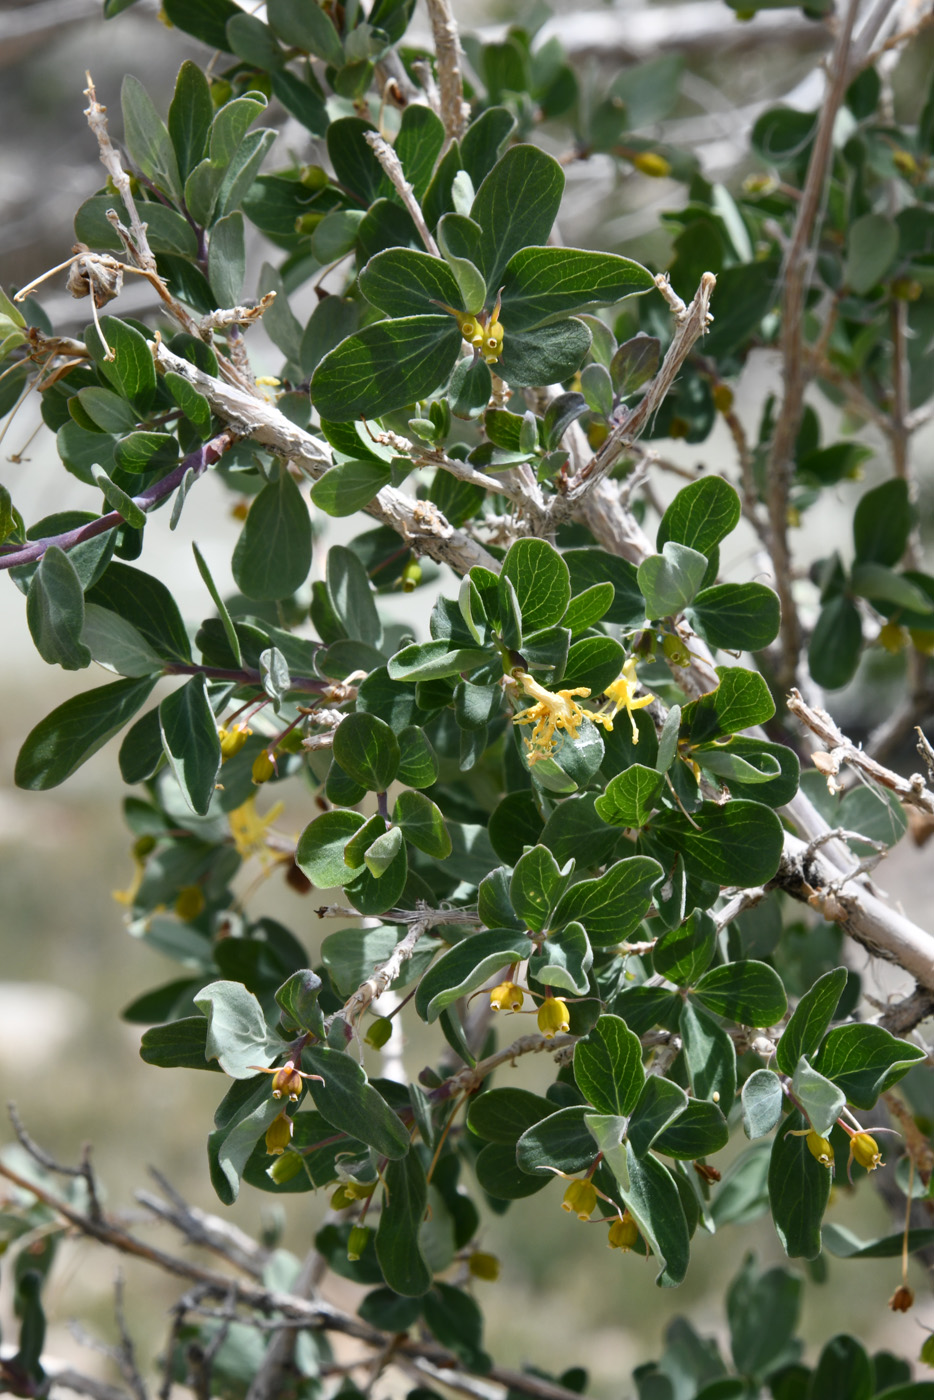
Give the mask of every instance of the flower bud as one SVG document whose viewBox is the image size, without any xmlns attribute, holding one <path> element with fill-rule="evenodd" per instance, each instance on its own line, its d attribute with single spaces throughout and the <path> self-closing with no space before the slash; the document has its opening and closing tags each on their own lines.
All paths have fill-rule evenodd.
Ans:
<svg viewBox="0 0 934 1400">
<path fill-rule="evenodd" d="M 293 1132 L 293 1122 L 286 1112 L 282 1111 L 273 1121 L 267 1129 L 265 1137 L 266 1150 L 268 1155 L 281 1155 L 290 1144 Z"/>
<path fill-rule="evenodd" d="M 889 1308 L 894 1311 L 902 1312 L 906 1312 L 912 1307 L 914 1300 L 914 1294 L 911 1288 L 903 1283 L 897 1287 L 888 1304 Z"/>
<path fill-rule="evenodd" d="M 562 1209 L 576 1214 L 579 1220 L 587 1221 L 598 1203 L 596 1189 L 590 1180 L 575 1180 L 570 1182 L 564 1194 L 562 1202 Z"/>
<path fill-rule="evenodd" d="M 893 163 L 900 174 L 908 177 L 912 177 L 918 174 L 919 167 L 915 158 L 909 151 L 899 148 L 893 151 L 892 157 Z"/>
<path fill-rule="evenodd" d="M 480 1251 L 475 1251 L 468 1258 L 468 1270 L 471 1276 L 484 1281 L 496 1282 L 500 1274 L 500 1261 L 495 1255 Z"/>
<path fill-rule="evenodd" d="M 643 152 L 631 157 L 631 164 L 641 173 L 651 178 L 664 178 L 671 174 L 671 164 L 664 156 L 656 152 Z"/>
<path fill-rule="evenodd" d="M 877 1142 L 868 1132 L 863 1131 L 855 1134 L 851 1139 L 850 1150 L 854 1160 L 868 1171 L 872 1171 L 884 1165 Z"/>
<path fill-rule="evenodd" d="M 922 1345 L 920 1353 L 920 1360 L 930 1367 L 934 1367 L 934 1333 L 930 1333 Z"/>
<path fill-rule="evenodd" d="M 279 1100 L 285 1093 L 291 1102 L 297 1102 L 302 1092 L 302 1079 L 300 1073 L 295 1067 L 294 1063 L 290 1060 L 274 1074 L 272 1086 L 272 1097 Z"/>
<path fill-rule="evenodd" d="M 806 1135 L 806 1146 L 813 1157 L 822 1165 L 828 1168 L 832 1168 L 834 1164 L 834 1149 L 829 1140 L 820 1135 L 812 1128 Z"/>
<path fill-rule="evenodd" d="M 406 593 L 412 592 L 422 582 L 422 569 L 420 564 L 416 561 L 412 559 L 404 568 L 402 574 L 402 590 Z"/>
<path fill-rule="evenodd" d="M 133 858 L 138 861 L 144 861 L 148 855 L 152 853 L 156 846 L 156 839 L 152 834 L 147 834 L 139 837 L 133 845 L 132 850 Z"/>
<path fill-rule="evenodd" d="M 627 1209 L 622 1216 L 615 1219 L 609 1227 L 608 1240 L 608 1247 L 612 1249 L 630 1250 L 636 1245 L 640 1237 L 638 1227 Z"/>
<path fill-rule="evenodd" d="M 371 1231 L 369 1227 L 361 1225 L 354 1225 L 349 1234 L 347 1248 L 347 1258 L 351 1263 L 359 1260 L 367 1244 Z"/>
<path fill-rule="evenodd" d="M 392 1035 L 393 1027 L 392 1021 L 386 1017 L 376 1017 L 371 1021 L 364 1038 L 365 1042 L 373 1048 L 378 1050 L 383 1048 Z"/>
<path fill-rule="evenodd" d="M 220 743 L 222 761 L 226 761 L 237 754 L 243 747 L 252 733 L 251 729 L 244 725 L 238 725 L 235 729 L 229 730 L 222 726 L 218 730 L 218 736 Z"/>
<path fill-rule="evenodd" d="M 569 1031 L 569 1014 L 567 1004 L 561 999 L 549 996 L 541 1005 L 537 1014 L 537 1021 L 540 1032 L 548 1039 L 553 1038 L 558 1033 L 563 1033 Z"/>
<path fill-rule="evenodd" d="M 200 915 L 204 909 L 206 902 L 204 893 L 200 886 L 195 885 L 185 887 L 179 891 L 174 906 L 176 915 L 182 920 L 186 922 L 192 921 Z"/>
<path fill-rule="evenodd" d="M 905 649 L 908 639 L 906 631 L 899 624 L 892 622 L 887 622 L 880 630 L 877 640 L 879 645 L 891 655 L 896 655 Z"/>
<path fill-rule="evenodd" d="M 691 657 L 687 647 L 679 635 L 675 634 L 664 634 L 662 646 L 664 657 L 671 665 L 682 668 L 690 667 Z"/>
<path fill-rule="evenodd" d="M 522 1009 L 524 1001 L 524 994 L 521 988 L 514 982 L 507 980 L 494 987 L 490 992 L 490 1006 L 493 1011 L 506 1011 L 517 1012 Z"/>
<path fill-rule="evenodd" d="M 292 1151 L 277 1157 L 267 1169 L 266 1174 L 276 1185 L 283 1185 L 301 1173 L 303 1169 L 303 1160 L 298 1152 Z"/>
<path fill-rule="evenodd" d="M 715 385 L 712 392 L 712 397 L 714 405 L 718 411 L 724 414 L 728 413 L 732 409 L 734 402 L 734 397 L 732 389 L 727 385 L 721 382 Z"/>
<path fill-rule="evenodd" d="M 300 171 L 299 181 L 305 188 L 316 191 L 323 189 L 329 183 L 329 178 L 326 172 L 321 166 L 313 165 L 307 165 Z"/>
<path fill-rule="evenodd" d="M 259 785 L 268 781 L 275 772 L 275 763 L 268 751 L 264 749 L 255 758 L 252 765 L 252 783 Z"/>
<path fill-rule="evenodd" d="M 899 277 L 892 280 L 890 287 L 892 296 L 898 300 L 913 302 L 919 300 L 923 292 L 923 286 L 919 280 L 906 277 Z"/>
</svg>

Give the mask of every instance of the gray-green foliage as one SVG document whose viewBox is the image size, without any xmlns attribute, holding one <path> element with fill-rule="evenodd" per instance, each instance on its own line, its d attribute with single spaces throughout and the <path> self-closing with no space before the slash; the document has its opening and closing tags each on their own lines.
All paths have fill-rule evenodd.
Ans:
<svg viewBox="0 0 934 1400">
<path fill-rule="evenodd" d="M 389 54 L 413 83 L 409 0 L 343 7 L 270 0 L 262 20 L 222 0 L 165 0 L 171 22 L 226 56 L 209 73 L 184 62 L 165 121 L 136 77 L 123 84 L 125 156 L 166 298 L 183 324 L 157 321 L 175 368 L 160 365 L 155 330 L 110 310 L 41 397 L 65 469 L 111 510 L 55 514 L 26 527 L 5 488 L 0 496 L 0 563 L 25 595 L 28 624 L 42 659 L 74 671 L 98 661 L 119 678 L 66 701 L 32 728 L 15 765 L 21 788 L 52 789 L 118 733 L 138 877 L 124 896 L 133 933 L 180 961 L 185 974 L 131 1004 L 148 1064 L 221 1070 L 234 1081 L 207 1136 L 211 1181 L 226 1204 L 244 1182 L 273 1196 L 362 1181 L 375 1190 L 360 1231 L 362 1193 L 316 1236 L 317 1249 L 341 1276 L 372 1286 L 360 1316 L 391 1334 L 424 1327 L 470 1371 L 488 1371 L 480 1314 L 455 1265 L 475 1253 L 481 1195 L 500 1211 L 568 1175 L 592 1180 L 609 1232 L 631 1222 L 662 1286 L 683 1280 L 702 1233 L 769 1211 L 789 1257 L 816 1259 L 831 1182 L 814 1134 L 846 1155 L 849 1106 L 867 1111 L 925 1055 L 918 1045 L 857 1019 L 858 977 L 843 970 L 840 930 L 827 924 L 804 960 L 781 873 L 800 767 L 774 678 L 780 600 L 760 578 L 720 577 L 720 550 L 746 515 L 760 520 L 776 404 L 742 447 L 742 471 L 698 475 L 659 515 L 635 505 L 650 542 L 621 556 L 564 504 L 569 477 L 637 409 L 673 334 L 651 270 L 618 253 L 564 247 L 553 231 L 566 184 L 563 166 L 538 143 L 540 122 L 558 123 L 580 159 L 599 153 L 646 175 L 668 173 L 686 186 L 670 215 L 672 285 L 687 301 L 704 271 L 718 275 L 713 324 L 648 425 L 648 437 L 703 443 L 721 412 L 735 429 L 730 388 L 753 348 L 778 343 L 779 269 L 814 141 L 815 118 L 779 107 L 758 118 L 751 143 L 764 174 L 731 193 L 701 175 L 692 155 L 644 136 L 676 106 L 680 59 L 631 66 L 584 99 L 560 48 L 515 25 L 501 42 L 467 44 L 479 85 L 456 140 L 423 98 L 382 108 Z M 906 336 L 909 411 L 930 396 L 934 97 L 909 127 L 887 126 L 870 67 L 848 89 L 849 140 L 834 152 L 813 277 L 837 317 L 818 376 L 830 391 L 884 415 L 896 319 Z M 902 1362 L 838 1336 L 809 1371 L 796 1338 L 800 1277 L 746 1261 L 727 1295 L 732 1364 L 681 1320 L 669 1327 L 664 1355 L 633 1378 L 643 1400 L 850 1395 L 925 1396 Z M 819 561 L 808 653 L 813 680 L 830 689 L 847 683 L 880 624 L 923 659 L 934 638 L 934 582 L 908 550 L 917 516 L 903 472 L 862 493 L 845 550 Z M 138 566 L 148 512 L 171 497 L 180 536 L 185 496 L 207 470 L 250 500 L 230 564 L 239 595 L 224 599 L 195 544 L 212 611 L 190 638 L 169 585 Z M 226 407 L 221 388 L 242 374 L 243 329 L 197 334 L 200 317 L 235 306 L 254 285 L 249 224 L 276 249 L 259 277 L 283 371 L 263 410 L 275 434 Z M 306 943 L 234 891 L 240 869 L 257 860 L 371 920 Z M 432 1028 L 433 1062 L 408 1089 L 360 1066 L 357 1042 L 384 1045 L 389 1025 L 369 1003 L 386 985 L 413 993 L 402 1014 Z M 811 408 L 799 424 L 787 507 L 798 517 L 858 469 L 868 449 L 848 440 L 825 444 Z M 9 412 L 35 365 L 53 368 L 61 351 L 0 292 L 0 410 Z M 508 1018 L 515 1002 L 574 1056 L 536 1061 L 539 1093 L 503 1086 L 487 1058 L 530 1026 Z M 128 228 L 131 214 L 108 186 L 80 205 L 75 233 L 96 252 L 123 250 L 109 210 Z M 899 805 L 867 788 L 834 824 L 890 844 L 905 828 Z M 328 165 L 268 164 L 277 103 L 326 147 Z M 20 1376 L 39 1385 L 42 1315 L 35 1273 L 19 1270 Z M 301 785 L 323 807 L 293 843 L 270 823 L 272 801 Z M 275 1070 L 296 1076 L 283 1153 L 266 1153 Z M 380 125 L 424 214 L 424 236 L 367 139 Z M 830 1226 L 823 1244 L 842 1258 L 898 1252 Z M 349 545 L 323 553 L 321 514 L 359 518 Z M 742 1126 L 751 1141 L 721 1186 L 715 1161 Z M 438 571 L 425 558 L 465 563 L 444 575 L 428 621 L 417 605 Z M 314 279 L 322 300 L 302 326 L 290 298 Z M 750 888 L 756 910 L 721 919 L 730 895 Z M 401 627 L 383 604 L 400 589 L 413 601 Z M 479 1034 L 467 1013 L 474 995 L 493 1004 Z M 156 708 L 143 709 L 160 677 L 179 678 Z"/>
</svg>

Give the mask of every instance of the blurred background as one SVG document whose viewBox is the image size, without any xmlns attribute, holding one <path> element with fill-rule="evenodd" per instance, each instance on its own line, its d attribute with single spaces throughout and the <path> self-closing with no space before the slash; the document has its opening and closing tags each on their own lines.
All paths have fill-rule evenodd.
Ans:
<svg viewBox="0 0 934 1400">
<path fill-rule="evenodd" d="M 192 1202 L 304 1254 L 327 1207 L 323 1197 L 295 1196 L 283 1206 L 248 1189 L 229 1212 L 217 1202 L 208 1183 L 204 1139 L 223 1084 L 217 1076 L 150 1069 L 138 1059 L 139 1028 L 120 1021 L 120 1010 L 143 991 L 176 975 L 175 966 L 127 933 L 112 893 L 131 879 L 130 837 L 121 821 L 116 745 L 107 746 L 64 787 L 46 795 L 21 792 L 11 782 L 16 753 L 28 729 L 59 702 L 105 678 L 45 667 L 31 645 L 21 595 L 6 578 L 0 586 L 0 1080 L 34 1136 L 59 1159 L 76 1162 L 83 1142 L 91 1142 L 110 1208 L 131 1209 L 152 1164 Z M 136 74 L 164 112 L 183 59 L 207 60 L 204 48 L 163 24 L 150 0 L 105 25 L 98 0 L 40 0 L 28 5 L 0 3 L 0 280 L 8 291 L 29 281 L 71 254 L 73 212 L 104 180 L 83 115 L 88 70 L 120 136 L 119 91 L 124 73 Z M 589 1355 L 595 1396 L 631 1395 L 630 1369 L 658 1353 L 665 1324 L 681 1310 L 703 1334 L 726 1336 L 721 1290 L 751 1246 L 764 1266 L 785 1261 L 769 1222 L 702 1241 L 687 1281 L 676 1296 L 655 1291 L 652 1268 L 634 1256 L 598 1251 L 550 1191 L 487 1220 L 483 1245 L 504 1262 L 500 1283 L 476 1285 L 488 1319 L 485 1346 L 504 1365 L 535 1364 L 555 1373 Z M 547 17 L 541 38 L 557 34 L 574 62 L 580 81 L 667 53 L 686 56 L 675 111 L 645 132 L 693 150 L 708 178 L 734 185 L 747 173 L 746 137 L 758 113 L 778 102 L 813 110 L 823 91 L 817 67 L 828 33 L 795 10 L 760 13 L 753 24 L 739 24 L 722 0 L 621 3 Z M 662 269 L 670 252 L 659 214 L 684 204 L 684 186 L 620 171 L 618 162 L 599 157 L 571 165 L 560 227 L 566 243 L 625 252 Z M 910 1318 L 891 1314 L 885 1304 L 899 1278 L 895 1260 L 860 1265 L 858 1294 L 844 1261 L 830 1260 L 826 1282 L 807 1282 L 802 1332 L 812 1345 L 840 1329 L 855 1332 L 867 1346 L 915 1357 L 922 1339 L 917 1323 L 934 1324 L 918 1265 L 919 1304 Z M 171 582 L 193 631 L 212 606 L 191 558 L 189 538 L 196 537 L 221 588 L 233 589 L 227 562 L 239 528 L 228 493 L 208 476 L 186 504 L 185 529 L 171 536 L 164 513 L 150 523 L 142 566 Z M 106 1364 L 74 1338 L 67 1318 L 112 1342 L 115 1258 L 85 1243 L 72 1245 L 59 1262 L 48 1295 L 50 1353 L 106 1375 Z M 87 502 L 85 487 L 54 470 L 54 440 L 28 402 L 7 427 L 0 448 L 0 476 L 28 520 Z M 157 1357 L 177 1290 L 171 1280 L 126 1262 L 128 1319 L 147 1365 Z M 879 880 L 922 925 L 928 921 L 934 887 L 929 857 L 905 840 L 889 857 Z M 864 664 L 857 681 L 834 701 L 834 714 L 859 736 L 884 716 L 893 675 Z M 306 943 L 312 963 L 326 928 L 279 874 L 262 886 L 251 907 L 280 919 Z M 494 38 L 510 23 L 536 23 L 549 12 L 544 5 L 461 0 L 455 7 L 463 31 Z M 830 1218 L 868 1238 L 894 1228 L 876 1193 L 865 1187 L 856 1195 L 838 1187 Z M 930 44 L 917 42 L 894 73 L 896 100 L 910 117 L 932 64 Z M 313 140 L 273 104 L 267 120 L 283 130 L 266 168 L 321 158 Z M 739 415 L 753 429 L 775 373 L 773 358 L 755 356 L 736 391 Z M 82 333 L 87 305 L 70 300 L 61 274 L 42 286 L 38 298 L 61 333 Z M 710 471 L 733 459 L 718 430 L 701 449 L 666 443 L 666 456 L 690 466 L 702 456 Z M 809 522 L 796 541 L 800 559 L 825 553 L 836 523 L 831 512 Z M 850 518 L 854 497 L 888 473 L 878 460 L 862 484 L 836 487 L 840 527 Z M 130 279 L 115 313 L 144 317 L 153 309 L 150 290 Z M 931 522 L 930 440 L 915 440 L 924 518 Z M 279 353 L 254 330 L 249 344 L 257 374 L 276 374 Z M 724 569 L 748 574 L 753 542 L 738 532 Z M 300 793 L 279 825 L 299 831 L 312 812 Z M 537 1087 L 536 1065 L 526 1063 L 496 1081 Z M 427 1048 L 414 1043 L 405 1052 L 410 1078 L 422 1067 Z M 269 251 L 254 230 L 250 256 L 257 273 Z M 11 1341 L 9 1298 L 0 1279 L 0 1316 Z M 330 521 L 314 564 L 320 577 L 327 540 L 341 538 Z M 338 1300 L 355 1307 L 353 1286 L 337 1281 Z M 417 11 L 416 32 L 427 38 L 425 18 Z M 659 481 L 663 498 L 679 483 Z M 299 320 L 310 313 L 298 294 Z M 858 949 L 852 965 L 867 971 Z"/>
</svg>

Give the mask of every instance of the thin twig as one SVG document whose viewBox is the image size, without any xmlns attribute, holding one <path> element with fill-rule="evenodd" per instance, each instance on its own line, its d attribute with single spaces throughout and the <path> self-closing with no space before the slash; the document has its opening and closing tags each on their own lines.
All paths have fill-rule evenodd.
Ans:
<svg viewBox="0 0 934 1400">
<path fill-rule="evenodd" d="M 461 62 L 463 55 L 457 26 L 449 0 L 428 0 L 427 6 L 433 35 L 437 65 L 440 113 L 446 132 L 445 148 L 461 137 L 470 119 L 470 104 L 464 101 Z"/>
<path fill-rule="evenodd" d="M 73 1167 L 60 1163 L 41 1148 L 30 1135 L 24 1125 L 14 1102 L 10 1101 L 7 1105 L 9 1117 L 15 1133 L 24 1150 L 47 1171 L 63 1176 L 83 1179 L 87 1193 L 89 1214 L 93 1219 L 98 1220 L 102 1218 L 101 1206 L 91 1162 L 91 1151 L 89 1143 L 83 1146 L 80 1166 Z"/>
<path fill-rule="evenodd" d="M 365 138 L 375 154 L 382 168 L 398 193 L 415 224 L 427 252 L 435 257 L 440 257 L 440 251 L 436 242 L 428 227 L 412 186 L 406 178 L 401 163 L 392 146 L 377 132 L 365 132 Z"/>
</svg>

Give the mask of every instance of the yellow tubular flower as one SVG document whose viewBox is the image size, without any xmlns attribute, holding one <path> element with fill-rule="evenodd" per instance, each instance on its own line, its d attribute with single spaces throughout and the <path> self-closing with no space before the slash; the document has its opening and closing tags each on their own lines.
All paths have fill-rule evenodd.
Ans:
<svg viewBox="0 0 934 1400">
<path fill-rule="evenodd" d="M 572 741 L 578 737 L 580 726 L 585 718 L 612 730 L 612 718 L 581 708 L 575 697 L 589 698 L 590 690 L 586 687 L 550 692 L 538 683 L 525 671 L 517 670 L 513 673 L 527 695 L 536 702 L 514 717 L 514 724 L 530 724 L 534 726 L 530 737 L 525 740 L 528 765 L 545 758 L 553 757 L 556 747 L 555 733 L 562 730 Z"/>
<path fill-rule="evenodd" d="M 623 1216 L 614 1220 L 610 1226 L 608 1236 L 608 1248 L 626 1251 L 632 1249 L 639 1240 L 639 1234 L 638 1227 L 627 1209 Z"/>
<path fill-rule="evenodd" d="M 573 1180 L 567 1187 L 562 1202 L 562 1209 L 576 1214 L 579 1220 L 585 1221 L 589 1219 L 597 1203 L 597 1196 L 596 1189 L 590 1180 Z"/>
<path fill-rule="evenodd" d="M 490 990 L 490 1005 L 493 1012 L 504 1011 L 518 1012 L 523 1008 L 524 996 L 522 989 L 515 983 L 511 981 L 504 981 Z"/>
<path fill-rule="evenodd" d="M 262 750 L 253 761 L 252 768 L 252 780 L 255 784 L 260 785 L 268 781 L 275 772 L 275 762 L 267 750 Z"/>
<path fill-rule="evenodd" d="M 834 1165 L 834 1149 L 829 1140 L 819 1135 L 815 1130 L 811 1128 L 806 1135 L 806 1146 L 813 1157 L 822 1165 L 832 1170 Z"/>
<path fill-rule="evenodd" d="M 850 1160 L 854 1160 L 868 1171 L 872 1171 L 884 1165 L 877 1142 L 868 1132 L 863 1131 L 852 1135 L 850 1142 Z"/>
<path fill-rule="evenodd" d="M 542 1003 L 537 1014 L 537 1021 L 539 1029 L 546 1039 L 551 1039 L 558 1033 L 568 1032 L 569 1026 L 569 1014 L 567 1004 L 561 999 L 549 996 Z"/>
<path fill-rule="evenodd" d="M 237 851 L 244 860 L 255 854 L 268 863 L 269 855 L 267 839 L 267 830 L 277 819 L 284 809 L 284 803 L 278 801 L 264 817 L 257 813 L 255 805 L 255 796 L 251 796 L 244 804 L 228 813 L 228 823 Z"/>
<path fill-rule="evenodd" d="M 266 1152 L 270 1155 L 281 1155 L 290 1144 L 293 1131 L 293 1121 L 283 1110 L 267 1129 L 265 1137 Z"/>
<path fill-rule="evenodd" d="M 228 730 L 222 726 L 218 728 L 222 759 L 225 762 L 239 752 L 252 734 L 252 730 L 246 726 L 238 726 L 232 730 Z"/>
<path fill-rule="evenodd" d="M 351 1230 L 348 1237 L 347 1254 L 348 1261 L 353 1262 L 359 1260 L 368 1242 L 371 1232 L 370 1227 L 363 1225 L 354 1225 Z"/>
<path fill-rule="evenodd" d="M 624 665 L 621 675 L 607 687 L 605 692 L 613 707 L 610 718 L 611 722 L 607 727 L 612 728 L 612 720 L 620 710 L 625 709 L 630 719 L 632 730 L 633 744 L 638 742 L 638 731 L 633 712 L 650 704 L 655 698 L 650 692 L 636 700 L 635 695 L 641 684 L 636 675 L 634 658 L 630 657 Z"/>
</svg>

